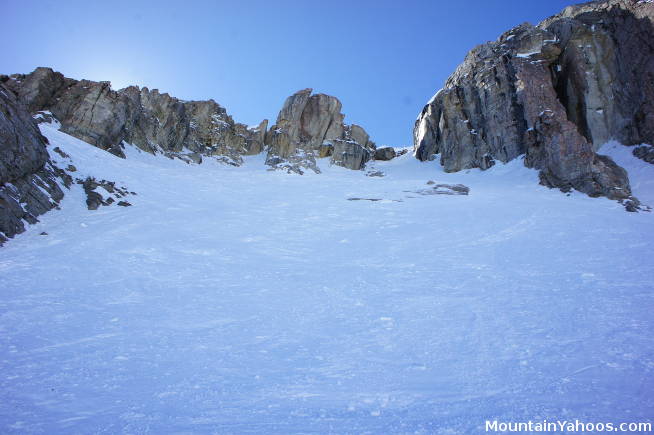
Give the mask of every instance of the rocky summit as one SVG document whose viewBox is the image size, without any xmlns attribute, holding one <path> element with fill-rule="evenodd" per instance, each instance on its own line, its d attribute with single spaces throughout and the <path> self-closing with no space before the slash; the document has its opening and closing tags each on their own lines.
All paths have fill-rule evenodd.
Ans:
<svg viewBox="0 0 654 435">
<path fill-rule="evenodd" d="M 536 26 L 526 23 L 518 26 L 501 35 L 496 41 L 480 45 L 469 52 L 464 61 L 448 79 L 443 87 L 425 106 L 416 120 L 414 130 L 415 156 L 422 161 L 433 160 L 437 154 L 445 170 L 452 172 L 470 168 L 487 169 L 497 161 L 506 162 L 524 155 L 525 165 L 540 170 L 541 184 L 566 190 L 573 189 L 592 195 L 633 202 L 627 173 L 608 157 L 597 154 L 597 149 L 611 138 L 628 145 L 654 142 L 654 6 L 651 2 L 631 0 L 608 0 L 572 6 Z"/>
<path fill-rule="evenodd" d="M 343 124 L 344 116 L 341 112 L 341 103 L 337 98 L 323 94 L 312 94 L 312 89 L 305 89 L 295 93 L 286 100 L 278 116 L 276 123 L 266 135 L 265 143 L 268 147 L 267 163 L 276 168 L 281 168 L 291 172 L 302 173 L 303 169 L 311 169 L 318 172 L 315 162 L 315 157 L 330 157 L 333 164 L 355 170 L 362 169 L 367 161 L 374 157 L 376 147 L 364 129 L 356 124 L 349 125 Z"/>
</svg>

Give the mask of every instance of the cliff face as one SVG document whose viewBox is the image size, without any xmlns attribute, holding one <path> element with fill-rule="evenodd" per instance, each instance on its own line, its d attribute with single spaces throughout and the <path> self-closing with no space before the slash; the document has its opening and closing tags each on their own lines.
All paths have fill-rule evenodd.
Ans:
<svg viewBox="0 0 654 435">
<path fill-rule="evenodd" d="M 557 63 L 554 77 L 556 89 L 569 117 L 589 141 L 598 146 L 613 138 L 628 146 L 654 140 L 654 4 L 644 1 L 614 0 L 570 6 L 559 14 L 544 21 L 538 26 L 556 34 L 563 51 Z"/>
<path fill-rule="evenodd" d="M 124 157 L 123 143 L 130 143 L 150 153 L 160 152 L 169 156 L 199 163 L 203 156 L 213 156 L 226 163 L 237 165 L 242 164 L 242 156 L 261 153 L 268 146 L 267 162 L 270 166 L 299 173 L 308 168 L 318 171 L 314 158 L 332 156 L 332 163 L 352 169 L 361 169 L 367 161 L 374 157 L 375 145 L 361 126 L 344 124 L 340 101 L 335 97 L 322 94 L 311 95 L 310 89 L 298 92 L 287 99 L 272 130 L 267 134 L 268 121 L 264 120 L 257 127 L 249 127 L 233 121 L 224 108 L 212 100 L 204 101 L 183 101 L 158 91 L 133 86 L 118 90 L 111 90 L 110 83 L 69 79 L 49 68 L 37 68 L 33 73 L 1 77 L 5 86 L 13 91 L 30 112 L 49 111 L 61 124 L 61 130 L 120 157 Z"/>
<path fill-rule="evenodd" d="M 337 98 L 323 94 L 312 94 L 312 89 L 304 89 L 287 98 L 278 116 L 275 124 L 267 134 L 265 142 L 268 147 L 267 164 L 292 172 L 302 172 L 304 168 L 319 172 L 315 162 L 316 157 L 331 157 L 331 163 L 355 170 L 362 169 L 367 161 L 373 158 L 376 147 L 363 128 L 355 124 L 349 125 L 343 124 L 344 116 L 341 112 L 341 103 Z"/>
<path fill-rule="evenodd" d="M 35 122 L 25 108 L 19 103 L 8 89 L 0 84 L 0 244 L 24 230 L 26 223 L 35 223 L 38 216 L 57 206 L 64 195 L 57 182 L 59 171 L 51 165 L 46 149 L 46 140 L 41 134 Z"/>
<path fill-rule="evenodd" d="M 124 157 L 122 142 L 130 143 L 150 153 L 160 152 L 192 161 L 201 161 L 201 155 L 217 156 L 228 164 L 241 165 L 243 155 L 257 154 L 263 150 L 263 139 L 267 124 L 266 119 L 255 129 L 233 121 L 224 108 L 212 100 L 204 101 L 183 101 L 156 90 L 132 86 L 116 91 L 111 89 L 109 82 L 98 82 L 69 79 L 49 68 L 39 68 L 27 75 L 17 74 L 5 79 L 5 86 L 12 90 L 27 107 L 30 112 L 49 111 L 61 122 L 61 130 L 116 155 Z"/>
<path fill-rule="evenodd" d="M 573 188 L 590 195 L 623 200 L 631 195 L 626 172 L 607 157 L 596 154 L 597 148 L 611 138 L 630 144 L 654 141 L 654 4 L 635 0 L 610 0 L 573 6 L 535 26 L 523 24 L 501 35 L 499 39 L 474 48 L 447 81 L 445 85 L 422 110 L 414 126 L 414 146 L 416 158 L 429 161 L 437 153 L 446 171 L 474 168 L 488 169 L 496 160 L 506 162 L 524 154 L 526 165 L 540 170 L 542 184 L 567 190 Z"/>
</svg>

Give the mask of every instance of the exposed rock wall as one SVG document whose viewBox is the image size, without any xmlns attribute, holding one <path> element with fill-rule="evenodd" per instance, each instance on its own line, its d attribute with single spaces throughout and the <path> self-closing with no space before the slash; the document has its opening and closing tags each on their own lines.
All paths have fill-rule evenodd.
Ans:
<svg viewBox="0 0 654 435">
<path fill-rule="evenodd" d="M 654 140 L 654 3 L 640 0 L 611 0 L 583 4 L 568 7 L 558 14 L 542 22 L 540 27 L 556 34 L 563 51 L 556 67 L 555 82 L 570 119 L 578 125 L 583 135 L 597 147 L 613 137 L 627 146 Z"/>
<path fill-rule="evenodd" d="M 227 163 L 238 165 L 242 163 L 241 156 L 260 153 L 263 149 L 263 140 L 267 124 L 265 120 L 255 129 L 233 121 L 224 108 L 212 100 L 204 101 L 183 101 L 156 90 L 132 86 L 117 91 L 111 89 L 109 82 L 98 82 L 69 79 L 49 68 L 39 68 L 27 75 L 17 74 L 4 78 L 5 85 L 14 91 L 30 112 L 49 111 L 60 121 L 62 131 L 124 158 L 123 142 L 131 143 L 148 152 L 161 152 L 171 156 L 189 156 L 190 160 L 197 161 L 201 155 L 217 156 Z"/>
<path fill-rule="evenodd" d="M 344 116 L 341 112 L 341 103 L 337 98 L 323 94 L 312 94 L 312 89 L 304 89 L 287 98 L 278 116 L 275 124 L 266 135 L 265 142 L 268 147 L 267 163 L 275 168 L 301 173 L 307 168 L 319 172 L 314 158 L 331 156 L 331 163 L 355 170 L 362 169 L 367 161 L 374 155 L 375 146 L 363 128 L 355 124 L 351 125 L 343 124 Z"/>
<path fill-rule="evenodd" d="M 626 144 L 654 142 L 654 33 L 652 25 L 654 4 L 627 0 L 609 0 L 570 7 L 536 27 L 525 23 L 501 35 L 499 39 L 474 48 L 420 114 L 414 126 L 414 146 L 416 158 L 429 161 L 438 153 L 446 171 L 476 168 L 487 169 L 497 160 L 505 162 L 525 154 L 525 165 L 541 170 L 541 182 L 546 185 L 565 189 L 574 188 L 590 195 L 624 199 L 631 195 L 626 172 L 607 157 L 596 155 L 595 150 L 610 138 L 615 138 Z"/>
<path fill-rule="evenodd" d="M 124 143 L 129 143 L 151 153 L 159 152 L 191 162 L 201 163 L 203 156 L 214 156 L 227 163 L 240 166 L 244 155 L 259 154 L 268 145 L 268 165 L 296 172 L 309 168 L 316 170 L 315 157 L 333 156 L 332 163 L 353 169 L 361 169 L 374 155 L 375 146 L 364 129 L 357 125 L 344 125 L 340 101 L 334 97 L 322 94 L 311 95 L 310 89 L 299 92 L 288 98 L 280 112 L 275 127 L 267 134 L 268 121 L 264 120 L 258 126 L 250 127 L 234 122 L 223 107 L 213 101 L 183 101 L 156 90 L 132 86 L 119 90 L 112 90 L 109 82 L 97 82 L 67 78 L 49 68 L 37 68 L 33 73 L 5 76 L 1 79 L 27 107 L 30 112 L 49 111 L 61 124 L 61 130 L 120 157 L 124 157 Z"/>
<path fill-rule="evenodd" d="M 25 230 L 25 223 L 36 223 L 38 216 L 57 206 L 63 195 L 57 180 L 59 170 L 51 165 L 46 148 L 47 140 L 41 134 L 36 124 L 26 109 L 16 99 L 10 90 L 0 84 L 0 244 Z"/>
</svg>

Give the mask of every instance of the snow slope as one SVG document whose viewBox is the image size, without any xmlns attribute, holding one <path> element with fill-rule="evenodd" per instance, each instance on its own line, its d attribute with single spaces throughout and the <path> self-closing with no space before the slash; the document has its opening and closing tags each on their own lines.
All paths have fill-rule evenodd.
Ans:
<svg viewBox="0 0 654 435">
<path fill-rule="evenodd" d="M 90 434 L 233 433 L 483 433 L 486 419 L 505 421 L 576 419 L 593 422 L 650 421 L 654 415 L 654 298 L 653 213 L 628 213 L 616 202 L 546 189 L 537 184 L 537 174 L 517 161 L 482 171 L 443 174 L 435 163 L 420 163 L 409 155 L 374 166 L 387 174 L 382 179 L 322 163 L 323 174 L 299 176 L 266 171 L 261 156 L 250 157 L 240 169 L 209 162 L 194 166 L 130 149 L 124 161 L 42 124 L 44 134 L 71 157 L 80 174 L 109 179 L 139 194 L 128 198 L 133 206 L 86 210 L 82 188 L 76 184 L 58 209 L 0 248 L 0 433 Z M 654 206 L 654 167 L 632 157 L 628 148 L 609 143 L 603 150 L 629 169 L 636 196 Z M 469 185 L 470 196 L 422 196 L 409 192 L 425 188 L 428 180 Z M 352 197 L 385 199 L 381 201 L 348 201 Z"/>
</svg>

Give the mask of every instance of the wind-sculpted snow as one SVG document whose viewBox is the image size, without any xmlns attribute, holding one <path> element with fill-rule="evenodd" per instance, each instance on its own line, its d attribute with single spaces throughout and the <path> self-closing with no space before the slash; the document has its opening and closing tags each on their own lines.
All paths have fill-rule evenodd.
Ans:
<svg viewBox="0 0 654 435">
<path fill-rule="evenodd" d="M 407 154 L 388 162 L 372 162 L 369 169 L 383 172 L 385 177 L 371 177 L 317 160 L 323 174 L 302 176 L 266 171 L 263 155 L 246 157 L 244 166 L 235 169 L 206 159 L 201 165 L 190 165 L 126 147 L 127 159 L 120 159 L 42 124 L 44 134 L 71 159 L 81 177 L 111 180 L 135 193 L 128 208 L 112 206 L 87 211 L 83 186 L 74 184 L 60 206 L 0 249 L 0 433 L 284 433 L 482 433 L 486 419 L 513 421 L 578 418 L 587 421 L 649 421 L 654 414 L 654 338 L 653 214 L 625 212 L 619 203 L 574 192 L 569 195 L 537 185 L 538 174 L 518 160 L 483 171 L 437 172 Z M 654 166 L 631 155 L 631 149 L 613 144 L 602 149 L 629 171 L 633 192 L 644 204 L 654 204 Z M 436 184 L 469 186 L 469 195 L 408 195 L 431 187 Z M 351 198 L 375 198 L 381 201 L 347 201 Z"/>
</svg>

